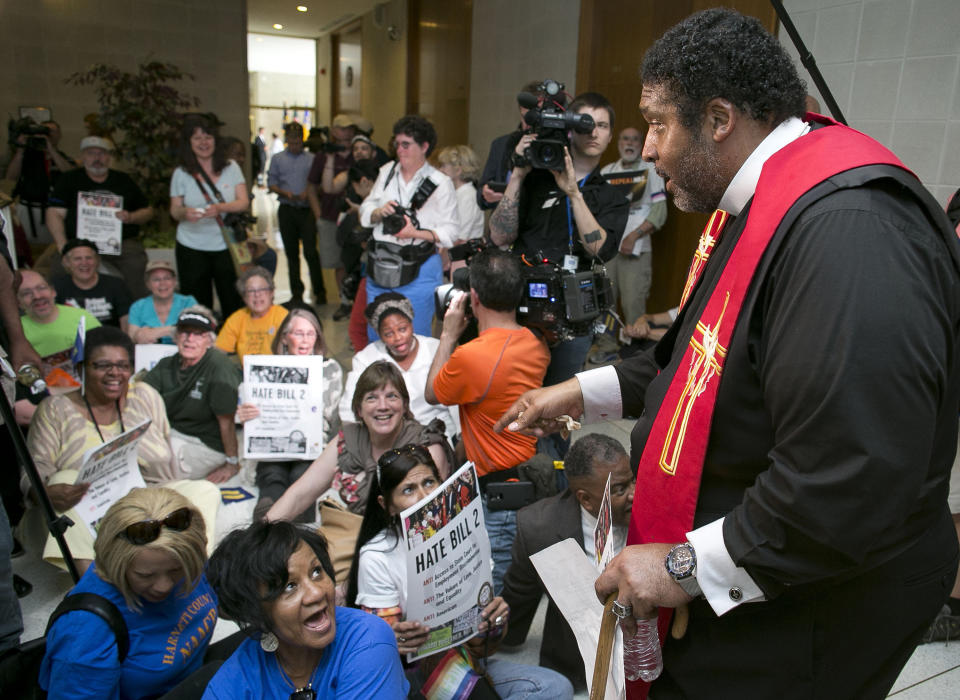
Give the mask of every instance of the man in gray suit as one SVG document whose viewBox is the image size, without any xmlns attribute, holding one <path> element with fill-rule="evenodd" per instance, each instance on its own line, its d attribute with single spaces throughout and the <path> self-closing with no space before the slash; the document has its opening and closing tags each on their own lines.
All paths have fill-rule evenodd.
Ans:
<svg viewBox="0 0 960 700">
<path fill-rule="evenodd" d="M 567 538 L 574 538 L 589 558 L 595 559 L 593 536 L 608 474 L 610 481 L 614 552 L 624 547 L 634 493 L 634 479 L 624 447 L 613 438 L 600 434 L 588 434 L 574 442 L 563 465 L 570 487 L 558 495 L 535 502 L 517 512 L 517 535 L 513 543 L 511 563 L 505 575 L 502 595 L 511 608 L 510 626 L 503 643 L 508 646 L 523 644 L 545 588 L 530 559 L 531 555 Z M 551 598 L 546 614 L 539 665 L 561 672 L 578 688 L 585 687 L 584 666 L 572 631 Z"/>
</svg>

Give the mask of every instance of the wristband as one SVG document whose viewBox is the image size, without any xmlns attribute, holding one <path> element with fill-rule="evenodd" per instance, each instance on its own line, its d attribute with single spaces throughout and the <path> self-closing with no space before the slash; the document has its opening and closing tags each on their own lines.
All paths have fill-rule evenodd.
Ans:
<svg viewBox="0 0 960 700">
<path fill-rule="evenodd" d="M 225 459 L 225 463 L 235 466 L 239 465 L 239 460 L 238 456 L 227 456 Z"/>
</svg>

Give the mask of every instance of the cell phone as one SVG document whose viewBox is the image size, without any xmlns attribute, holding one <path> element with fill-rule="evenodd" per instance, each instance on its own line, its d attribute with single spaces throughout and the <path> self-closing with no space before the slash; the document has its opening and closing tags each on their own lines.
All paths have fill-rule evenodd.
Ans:
<svg viewBox="0 0 960 700">
<path fill-rule="evenodd" d="M 504 193 L 508 183 L 504 182 L 490 181 L 485 184 L 492 190 L 499 193 Z"/>
<path fill-rule="evenodd" d="M 532 503 L 536 500 L 534 484 L 528 481 L 508 481 L 488 484 L 485 489 L 488 501 L 487 505 L 490 510 L 516 510 Z"/>
</svg>

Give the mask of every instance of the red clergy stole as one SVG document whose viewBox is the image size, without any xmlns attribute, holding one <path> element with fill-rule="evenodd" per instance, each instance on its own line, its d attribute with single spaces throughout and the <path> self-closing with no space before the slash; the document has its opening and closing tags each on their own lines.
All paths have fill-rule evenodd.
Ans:
<svg viewBox="0 0 960 700">
<path fill-rule="evenodd" d="M 885 163 L 905 168 L 890 151 L 863 134 L 818 115 L 815 120 L 829 124 L 793 141 L 769 158 L 764 164 L 743 230 L 713 290 L 701 315 L 654 419 L 639 464 L 627 544 L 683 542 L 692 528 L 713 413 L 730 341 L 756 267 L 786 213 L 800 197 L 821 182 L 837 174 L 861 166 Z M 685 303 L 710 253 L 705 242 L 695 255 L 684 296 Z M 706 239 L 715 239 L 727 216 L 722 212 L 713 216 L 704 233 Z M 628 699 L 646 698 L 649 683 L 628 682 Z M 660 639 L 665 641 L 672 610 L 663 608 L 659 616 Z"/>
<path fill-rule="evenodd" d="M 723 229 L 730 218 L 728 213 L 718 209 L 711 215 L 702 232 L 688 272 L 679 307 L 683 307 L 691 294 L 697 282 L 716 243 L 719 239 Z"/>
</svg>

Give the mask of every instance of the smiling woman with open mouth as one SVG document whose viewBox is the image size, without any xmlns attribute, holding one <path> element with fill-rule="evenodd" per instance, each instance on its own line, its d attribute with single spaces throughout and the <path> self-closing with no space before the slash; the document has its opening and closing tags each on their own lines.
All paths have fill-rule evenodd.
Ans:
<svg viewBox="0 0 960 700">
<path fill-rule="evenodd" d="M 244 641 L 210 681 L 203 696 L 204 700 L 237 697 L 307 700 L 318 698 L 373 698 L 395 700 L 407 697 L 408 683 L 404 677 L 393 631 L 382 619 L 364 612 L 335 606 L 334 570 L 322 535 L 286 522 L 258 523 L 228 535 L 211 558 L 207 576 L 217 592 L 223 616 L 235 621 L 251 638 Z"/>
</svg>

